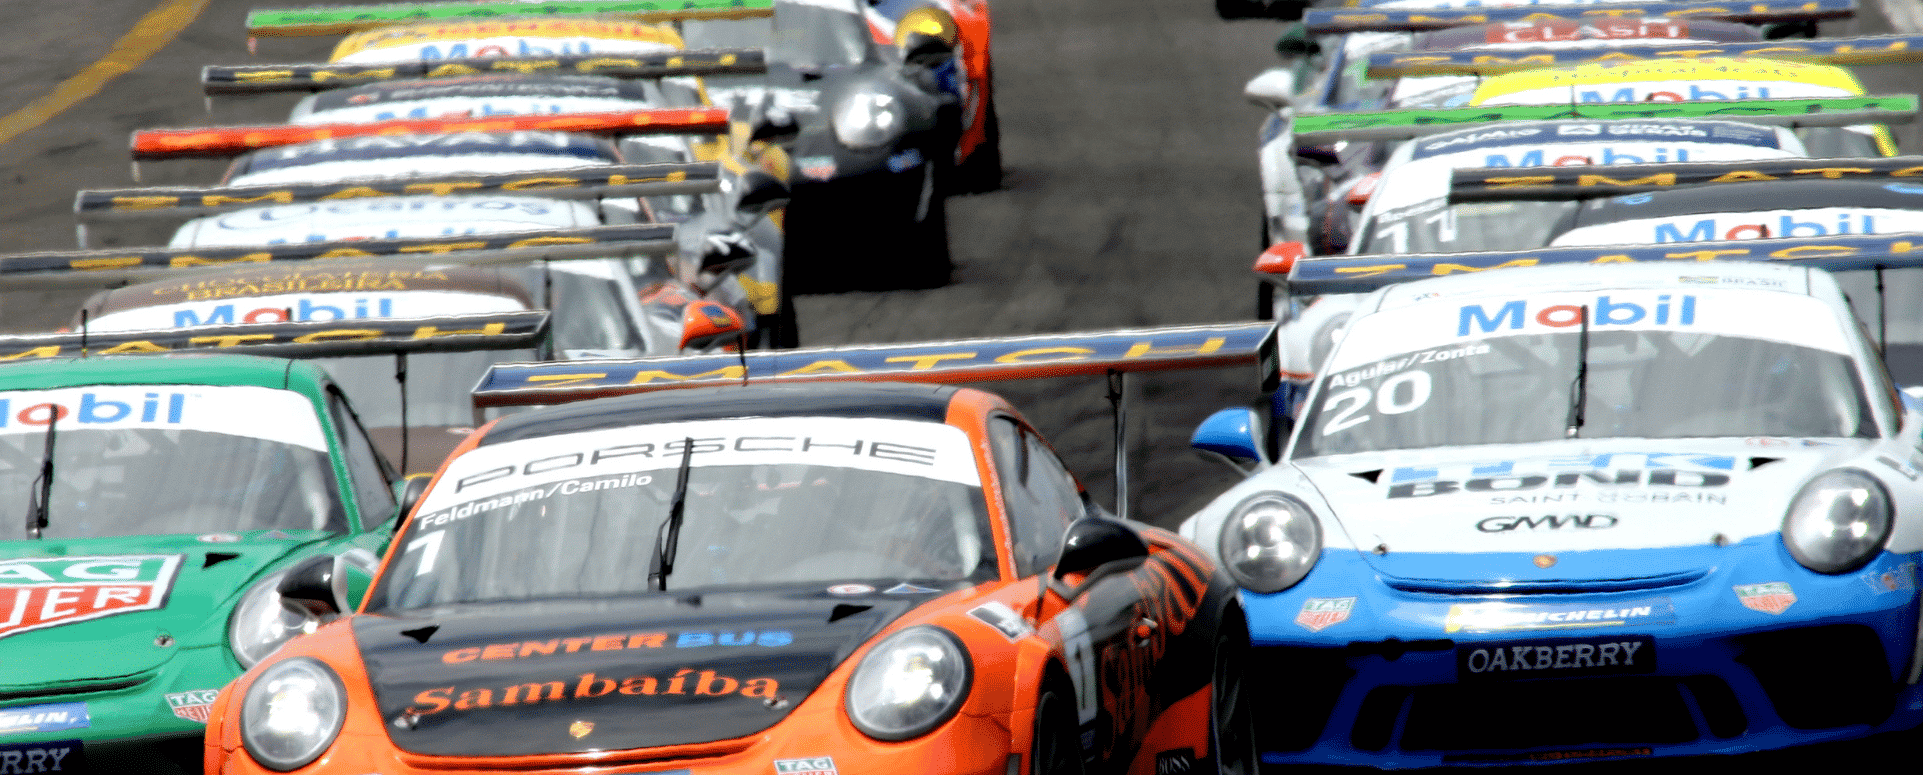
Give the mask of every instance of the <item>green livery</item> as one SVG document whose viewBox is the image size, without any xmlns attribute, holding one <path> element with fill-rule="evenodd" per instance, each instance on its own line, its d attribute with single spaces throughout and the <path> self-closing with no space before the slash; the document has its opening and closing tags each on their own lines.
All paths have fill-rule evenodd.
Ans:
<svg viewBox="0 0 1923 775">
<path fill-rule="evenodd" d="M 1840 126 L 1877 123 L 1900 123 L 1912 120 L 1919 109 L 1917 95 L 1883 95 L 1862 97 L 1644 103 L 1585 103 L 1573 105 L 1521 106 L 1496 106 L 1333 113 L 1308 113 L 1294 116 L 1292 129 L 1297 145 L 1314 145 L 1338 141 L 1402 140 L 1486 123 L 1567 119 L 1624 120 L 1667 118 L 1698 119 L 1733 119 L 1753 123 L 1796 126 Z"/>
<path fill-rule="evenodd" d="M 157 355 L 41 360 L 0 365 L 0 474 L 14 506 L 0 510 L 0 699 L 0 748 L 32 750 L 36 743 L 66 764 L 135 771 L 199 770 L 205 718 L 215 692 L 243 671 L 242 650 L 252 662 L 308 626 L 283 608 L 272 586 L 291 564 L 323 553 L 343 558 L 349 602 L 357 603 L 391 535 L 396 507 L 391 470 L 375 454 L 345 400 L 320 368 L 304 362 L 236 355 Z"/>
<path fill-rule="evenodd" d="M 767 16 L 773 13 L 773 0 L 554 0 L 539 3 L 491 2 L 396 3 L 392 4 L 296 9 L 263 9 L 249 12 L 246 29 L 254 36 L 302 36 L 335 35 L 391 24 L 487 20 L 500 18 L 537 16 L 564 17 L 617 16 L 645 21 L 662 21 Z"/>
</svg>

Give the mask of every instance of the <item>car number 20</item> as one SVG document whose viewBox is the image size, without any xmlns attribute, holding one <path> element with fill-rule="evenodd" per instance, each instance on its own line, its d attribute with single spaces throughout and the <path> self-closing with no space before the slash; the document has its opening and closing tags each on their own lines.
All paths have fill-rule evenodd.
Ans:
<svg viewBox="0 0 1923 775">
<path fill-rule="evenodd" d="M 1324 412 L 1331 416 L 1322 429 L 1321 435 L 1328 436 L 1366 422 L 1372 417 L 1362 411 L 1372 403 L 1377 414 L 1392 415 L 1410 412 L 1424 405 L 1432 394 L 1432 378 L 1426 371 L 1416 370 L 1394 375 L 1385 379 L 1376 388 L 1360 387 L 1345 390 L 1330 397 L 1325 405 Z"/>
</svg>

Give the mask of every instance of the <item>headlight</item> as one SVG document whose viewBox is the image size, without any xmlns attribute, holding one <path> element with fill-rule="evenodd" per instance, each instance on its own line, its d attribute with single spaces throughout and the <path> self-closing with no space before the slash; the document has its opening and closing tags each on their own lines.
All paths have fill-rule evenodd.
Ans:
<svg viewBox="0 0 1923 775">
<path fill-rule="evenodd" d="M 279 662 L 266 669 L 249 687 L 240 708 L 242 740 L 247 752 L 262 765 L 278 771 L 289 771 L 306 765 L 314 760 L 332 744 L 341 729 L 345 713 L 344 687 L 338 676 L 321 662 L 310 658 L 298 657 Z"/>
<path fill-rule="evenodd" d="M 860 662 L 848 684 L 845 703 L 850 719 L 862 733 L 879 740 L 894 741 L 910 739 L 929 732 L 957 713 L 971 686 L 972 667 L 957 637 L 945 630 L 930 626 L 917 626 L 895 633 L 872 649 Z"/>
<path fill-rule="evenodd" d="M 1806 568 L 1820 573 L 1835 574 L 1853 570 L 1865 564 L 1883 545 L 1891 530 L 1892 512 L 1890 498 L 1879 481 L 1859 472 L 1846 470 L 1826 473 L 1806 485 L 1791 504 L 1782 527 L 1783 542 L 1796 560 Z"/>
<path fill-rule="evenodd" d="M 842 144 L 855 149 L 873 148 L 891 142 L 902 133 L 905 122 L 904 109 L 901 101 L 894 95 L 869 87 L 854 90 L 838 102 L 831 116 L 831 124 L 836 137 Z"/>
<path fill-rule="evenodd" d="M 270 655 L 282 645 L 297 635 L 310 633 L 321 624 L 318 619 L 304 612 L 297 612 L 283 605 L 277 587 L 286 573 L 280 572 L 269 575 L 248 589 L 233 612 L 229 626 L 229 641 L 231 649 L 241 664 L 250 667 Z"/>
<path fill-rule="evenodd" d="M 1307 507 L 1292 497 L 1276 492 L 1262 492 L 1245 499 L 1230 512 L 1219 539 L 1219 551 L 1226 568 L 1240 586 L 1259 593 L 1275 593 L 1291 587 L 1303 578 L 1314 565 L 1321 551 L 1321 533 L 1319 523 Z"/>
</svg>

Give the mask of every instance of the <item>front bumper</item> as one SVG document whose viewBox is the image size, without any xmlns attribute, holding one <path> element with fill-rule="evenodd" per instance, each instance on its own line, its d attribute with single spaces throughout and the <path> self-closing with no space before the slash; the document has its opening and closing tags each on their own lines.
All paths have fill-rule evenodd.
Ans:
<svg viewBox="0 0 1923 775">
<path fill-rule="evenodd" d="M 1250 690 L 1257 696 L 1288 699 L 1257 707 L 1257 739 L 1269 763 L 1361 764 L 1385 768 L 1516 763 L 1744 752 L 1855 738 L 1923 723 L 1923 695 L 1909 682 L 1918 636 L 1917 555 L 1884 554 L 1861 571 L 1827 577 L 1798 567 L 1774 535 L 1714 550 L 1725 554 L 1694 578 L 1667 578 L 1660 585 L 1608 592 L 1510 595 L 1448 594 L 1391 587 L 1354 550 L 1330 550 L 1303 584 L 1274 596 L 1243 592 L 1255 652 Z M 1622 664 L 1623 654 L 1647 646 L 1654 663 Z M 1616 662 L 1601 666 L 1605 643 Z"/>
<path fill-rule="evenodd" d="M 0 732 L 0 772 L 12 761 L 22 773 L 36 758 L 51 765 L 57 756 L 62 771 L 163 773 L 200 772 L 205 715 L 213 693 L 240 673 L 231 653 L 222 645 L 183 649 L 160 669 L 145 676 L 128 676 L 119 689 L 68 694 L 40 694 L 3 703 L 0 712 L 21 712 L 36 706 L 85 704 L 86 725 L 40 731 Z M 39 658 L 58 659 L 58 655 L 43 655 Z"/>
</svg>

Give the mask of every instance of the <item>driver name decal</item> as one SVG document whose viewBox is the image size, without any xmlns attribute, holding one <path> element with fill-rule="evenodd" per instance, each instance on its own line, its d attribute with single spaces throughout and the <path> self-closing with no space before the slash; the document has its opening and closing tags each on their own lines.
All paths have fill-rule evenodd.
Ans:
<svg viewBox="0 0 1923 775">
<path fill-rule="evenodd" d="M 0 638 L 24 632 L 162 607 L 178 571 L 182 555 L 123 555 L 16 559 L 0 561 Z"/>
</svg>

